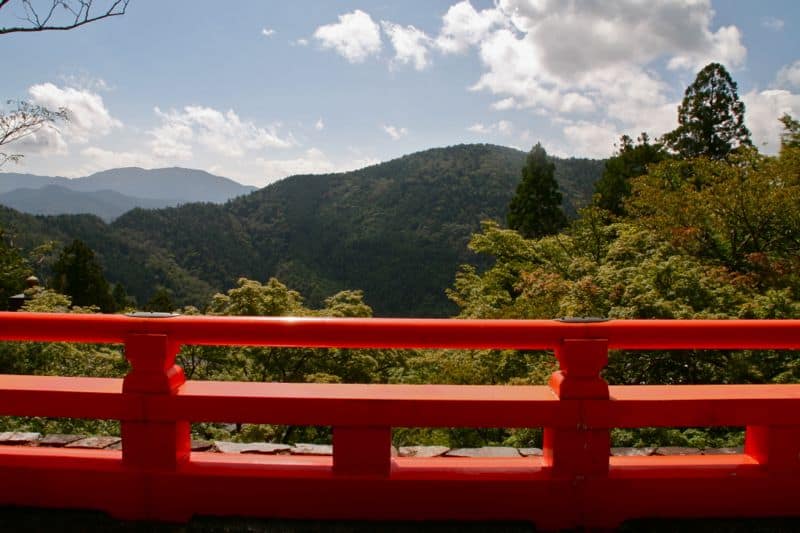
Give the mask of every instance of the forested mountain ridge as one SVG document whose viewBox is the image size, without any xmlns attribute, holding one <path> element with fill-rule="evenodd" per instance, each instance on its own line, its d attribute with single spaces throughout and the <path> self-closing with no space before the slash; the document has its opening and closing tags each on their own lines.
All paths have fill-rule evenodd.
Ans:
<svg viewBox="0 0 800 533">
<path fill-rule="evenodd" d="M 95 217 L 77 216 L 35 217 L 35 225 L 5 211 L 0 214 L 4 226 L 14 225 L 14 231 L 30 245 L 38 244 L 25 233 L 59 239 L 62 243 L 73 238 L 81 239 L 96 251 L 110 281 L 120 283 L 142 303 L 161 285 L 171 291 L 177 303 L 203 306 L 210 293 L 232 287 L 239 276 L 263 280 L 274 275 L 306 296 L 312 306 L 341 289 L 362 289 L 377 315 L 448 316 L 455 311 L 444 294 L 459 264 L 477 261 L 466 245 L 482 219 L 504 220 L 518 181 L 526 153 L 510 148 L 488 145 L 461 145 L 420 152 L 356 171 L 338 174 L 293 176 L 221 205 L 198 203 L 157 210 L 134 209 L 108 225 Z M 588 203 L 593 185 L 602 172 L 602 161 L 555 159 L 557 179 L 564 193 L 566 210 L 573 213 L 576 205 Z"/>
</svg>

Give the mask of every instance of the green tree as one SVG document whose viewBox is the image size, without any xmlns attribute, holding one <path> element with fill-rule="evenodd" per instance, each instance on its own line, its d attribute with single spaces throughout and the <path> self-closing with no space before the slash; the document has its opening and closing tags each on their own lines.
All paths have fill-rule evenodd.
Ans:
<svg viewBox="0 0 800 533">
<path fill-rule="evenodd" d="M 548 157 L 542 145 L 538 142 L 528 154 L 525 165 L 522 170 L 522 178 L 511 201 L 507 219 L 509 227 L 520 232 L 524 236 L 530 238 L 539 237 L 556 233 L 566 225 L 567 221 L 561 206 L 562 198 L 558 185 L 554 177 L 555 165 Z"/>
<path fill-rule="evenodd" d="M 733 149 L 743 145 L 751 145 L 750 134 L 744 123 L 745 106 L 738 97 L 737 86 L 723 65 L 711 62 L 698 73 L 693 83 L 687 88 L 682 102 L 678 109 L 678 128 L 664 135 L 663 140 L 666 146 L 683 158 L 693 158 L 703 156 L 713 159 L 725 158 Z"/>
<path fill-rule="evenodd" d="M 659 162 L 664 159 L 667 155 L 660 143 L 651 144 L 648 135 L 643 132 L 637 139 L 636 145 L 628 135 L 621 136 L 617 153 L 606 161 L 602 177 L 595 185 L 595 204 L 619 216 L 624 214 L 624 201 L 630 194 L 631 190 L 630 179 L 646 174 L 648 165 Z"/>
<path fill-rule="evenodd" d="M 176 306 L 169 290 L 163 286 L 157 288 L 157 289 L 145 305 L 143 310 L 151 312 L 160 312 L 169 313 L 175 310 Z"/>
<path fill-rule="evenodd" d="M 112 291 L 112 297 L 115 303 L 116 310 L 119 311 L 135 307 L 135 303 L 132 298 L 131 299 L 124 287 L 121 283 L 116 283 Z"/>
<path fill-rule="evenodd" d="M 0 227 L 0 309 L 5 310 L 8 305 L 8 298 L 13 295 L 21 292 L 25 287 L 25 279 L 33 273 L 29 263 L 22 255 L 19 250 L 7 242 L 5 233 Z"/>
<path fill-rule="evenodd" d="M 53 276 L 50 284 L 53 289 L 71 297 L 73 305 L 84 307 L 96 306 L 103 312 L 107 313 L 114 312 L 115 306 L 108 282 L 104 276 L 102 267 L 97 260 L 93 251 L 83 242 L 76 239 L 68 246 L 64 248 L 52 268 Z"/>
<path fill-rule="evenodd" d="M 784 114 L 779 120 L 783 125 L 784 130 L 781 135 L 781 147 L 784 148 L 788 147 L 795 148 L 800 148 L 800 122 L 788 114 Z"/>
<path fill-rule="evenodd" d="M 648 175 L 633 180 L 633 194 L 626 207 L 636 223 L 657 233 L 660 239 L 668 241 L 691 255 L 740 273 L 758 282 L 763 288 L 783 288 L 796 282 L 800 272 L 800 148 L 785 147 L 777 158 L 760 155 L 754 148 L 743 149 L 725 161 L 702 159 L 691 162 L 692 180 L 685 180 L 685 161 L 667 161 L 653 167 Z M 796 286 L 795 294 L 800 295 L 800 286 Z"/>
</svg>

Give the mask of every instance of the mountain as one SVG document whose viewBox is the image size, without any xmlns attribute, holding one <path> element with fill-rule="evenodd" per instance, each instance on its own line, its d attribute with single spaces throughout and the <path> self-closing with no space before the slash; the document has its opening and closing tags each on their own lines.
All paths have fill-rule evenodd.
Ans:
<svg viewBox="0 0 800 533">
<path fill-rule="evenodd" d="M 136 207 L 151 208 L 160 208 L 168 206 L 173 203 L 167 200 L 131 197 L 112 190 L 103 190 L 88 192 L 78 192 L 60 185 L 49 184 L 41 188 L 21 188 L 0 194 L 0 204 L 28 213 L 49 215 L 91 213 L 96 215 L 108 222 Z"/>
<path fill-rule="evenodd" d="M 427 150 L 355 171 L 338 174 L 292 176 L 224 204 L 196 203 L 155 210 L 133 209 L 109 224 L 90 216 L 31 217 L 0 209 L 0 223 L 20 242 L 32 246 L 49 237 L 64 242 L 75 237 L 83 240 L 96 251 L 110 280 L 121 284 L 142 303 L 160 286 L 168 287 L 178 303 L 202 306 L 211 292 L 229 289 L 242 276 L 263 281 L 273 275 L 305 296 L 312 307 L 341 289 L 361 289 L 378 316 L 449 316 L 456 311 L 443 292 L 451 285 L 460 263 L 476 263 L 476 256 L 465 247 L 483 219 L 505 220 L 507 207 L 519 181 L 526 152 L 494 145 L 462 145 Z M 554 158 L 557 180 L 564 194 L 565 210 L 573 213 L 578 206 L 589 203 L 594 183 L 602 173 L 603 161 Z"/>
<path fill-rule="evenodd" d="M 51 177 L 20 173 L 2 172 L 0 175 L 0 194 L 6 193 L 17 189 L 24 188 L 38 189 L 50 185 L 56 185 L 67 186 L 70 179 L 62 177 Z"/>
<path fill-rule="evenodd" d="M 71 181 L 70 188 L 76 191 L 88 191 L 111 190 L 133 197 L 169 200 L 176 203 L 205 202 L 221 203 L 235 197 L 254 191 L 255 187 L 242 185 L 230 179 L 213 175 L 205 171 L 178 167 L 157 169 L 144 169 L 136 167 L 128 167 L 102 171 L 83 178 L 79 178 Z"/>
<path fill-rule="evenodd" d="M 242 185 L 234 181 L 199 170 L 180 168 L 146 169 L 131 167 L 108 170 L 80 178 L 49 177 L 12 173 L 0 173 L 0 203 L 31 214 L 56 214 L 89 213 L 110 220 L 135 207 L 152 208 L 171 206 L 193 202 L 205 202 L 222 203 L 232 198 L 252 192 L 256 187 Z"/>
</svg>

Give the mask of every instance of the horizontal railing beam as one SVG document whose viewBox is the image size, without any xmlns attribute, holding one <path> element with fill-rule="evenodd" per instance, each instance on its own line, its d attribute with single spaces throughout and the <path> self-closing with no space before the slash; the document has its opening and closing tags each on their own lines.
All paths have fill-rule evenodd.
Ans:
<svg viewBox="0 0 800 533">
<path fill-rule="evenodd" d="M 154 419 L 171 420 L 185 418 L 194 422 L 241 422 L 304 425 L 421 427 L 521 427 L 577 425 L 579 415 L 577 402 L 558 401 L 548 387 L 530 386 L 393 385 L 315 384 L 210 382 L 188 381 L 175 396 L 158 396 L 149 400 L 148 409 Z"/>
<path fill-rule="evenodd" d="M 610 401 L 586 401 L 582 423 L 591 428 L 631 428 L 647 426 L 662 427 L 696 427 L 743 426 L 754 424 L 771 425 L 800 425 L 800 388 L 796 385 L 647 385 L 643 386 L 610 386 Z"/>
<path fill-rule="evenodd" d="M 134 334 L 155 334 L 168 335 L 172 343 L 197 345 L 257 345 L 283 347 L 400 348 L 506 349 L 554 349 L 565 339 L 606 339 L 610 349 L 800 349 L 800 320 L 614 320 L 605 322 L 573 323 L 548 320 L 489 320 L 345 318 L 243 317 L 177 316 L 166 318 L 140 318 L 121 315 L 24 313 L 2 312 L 0 316 L 0 340 L 51 341 L 121 343 Z"/>
<path fill-rule="evenodd" d="M 175 395 L 122 396 L 122 380 L 109 378 L 0 375 L 0 415 L 37 416 L 125 420 L 142 418 L 145 412 L 152 421 L 189 420 L 193 422 L 227 422 L 317 425 L 416 427 L 575 427 L 578 423 L 589 428 L 676 427 L 702 427 L 760 425 L 781 426 L 800 425 L 800 387 L 793 385 L 694 385 L 610 386 L 611 400 L 584 400 L 582 410 L 576 401 L 558 400 L 547 386 L 402 385 L 313 384 L 189 381 Z"/>
<path fill-rule="evenodd" d="M 132 403 L 122 396 L 122 379 L 74 377 L 12 375 L 0 375 L 0 416 L 37 416 L 120 420 L 140 417 L 143 407 L 141 403 Z"/>
</svg>

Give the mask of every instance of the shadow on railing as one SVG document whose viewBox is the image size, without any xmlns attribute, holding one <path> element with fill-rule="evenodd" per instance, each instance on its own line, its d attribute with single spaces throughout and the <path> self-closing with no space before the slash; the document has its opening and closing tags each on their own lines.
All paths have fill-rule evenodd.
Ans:
<svg viewBox="0 0 800 533">
<path fill-rule="evenodd" d="M 483 320 L 181 317 L 150 318 L 103 315 L 0 313 L 0 340 L 124 343 L 131 370 L 124 379 L 0 375 L 0 415 L 109 419 L 121 421 L 123 451 L 4 447 L 0 452 L 0 472 L 14 483 L 0 483 L 0 505 L 101 509 L 119 518 L 185 521 L 195 514 L 315 519 L 403 520 L 527 520 L 545 529 L 581 526 L 610 528 L 629 518 L 645 517 L 800 516 L 800 385 L 608 386 L 600 376 L 610 349 L 800 349 L 800 321 L 625 321 L 583 322 Z M 259 345 L 284 347 L 553 349 L 561 367 L 547 386 L 350 385 L 186 381 L 174 359 L 181 345 Z M 392 427 L 544 427 L 544 457 L 494 458 L 431 458 L 391 457 Z M 333 457 L 227 455 L 190 452 L 190 423 L 206 421 L 333 426 Z M 745 454 L 662 457 L 610 457 L 610 428 L 746 426 Z"/>
</svg>

